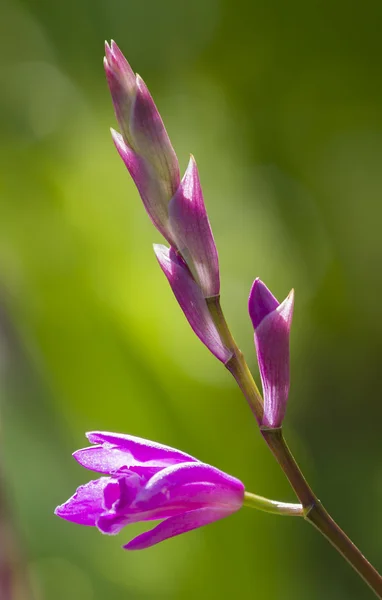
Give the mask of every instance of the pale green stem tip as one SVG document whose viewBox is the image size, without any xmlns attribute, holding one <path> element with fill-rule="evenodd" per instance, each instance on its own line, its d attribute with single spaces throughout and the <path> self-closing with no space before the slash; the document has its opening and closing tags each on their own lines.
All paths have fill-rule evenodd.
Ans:
<svg viewBox="0 0 382 600">
<path fill-rule="evenodd" d="M 247 492 L 245 492 L 243 505 L 270 513 L 281 515 L 294 516 L 304 516 L 305 514 L 302 504 L 287 503 L 276 501 Z"/>
</svg>

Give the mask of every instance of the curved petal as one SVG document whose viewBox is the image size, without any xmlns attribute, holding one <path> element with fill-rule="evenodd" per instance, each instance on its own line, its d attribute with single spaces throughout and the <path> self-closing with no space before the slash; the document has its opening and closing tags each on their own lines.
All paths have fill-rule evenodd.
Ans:
<svg viewBox="0 0 382 600">
<path fill-rule="evenodd" d="M 131 455 L 131 454 L 115 446 L 97 445 L 77 450 L 73 454 L 73 456 L 81 466 L 93 471 L 108 474 L 116 473 L 120 469 L 124 467 L 128 467 L 136 463 Z"/>
<path fill-rule="evenodd" d="M 181 258 L 175 252 L 172 248 L 170 249 L 163 245 L 154 244 L 154 249 L 156 256 L 161 267 L 169 282 L 174 294 L 192 329 L 199 338 L 216 357 L 225 364 L 228 361 L 232 354 L 224 345 L 217 330 L 207 306 L 204 296 L 200 288 L 193 278 L 187 266 Z"/>
<path fill-rule="evenodd" d="M 193 156 L 191 156 L 186 172 L 176 192 L 169 203 L 169 217 L 171 229 L 175 239 L 176 245 L 199 284 L 205 297 L 219 295 L 220 289 L 218 255 L 204 202 L 196 163 Z"/>
<path fill-rule="evenodd" d="M 95 526 L 98 518 L 105 511 L 104 500 L 104 491 L 106 487 L 111 482 L 111 478 L 105 477 L 90 482 L 78 488 L 75 494 L 67 501 L 55 509 L 55 514 L 63 519 L 83 525 L 91 526 Z"/>
<path fill-rule="evenodd" d="M 136 537 L 123 547 L 128 550 L 139 550 L 147 548 L 167 539 L 181 534 L 203 526 L 228 516 L 230 513 L 225 510 L 207 507 L 209 508 L 202 508 L 169 518 L 164 521 L 151 530 Z"/>
<path fill-rule="evenodd" d="M 130 129 L 133 141 L 133 145 L 137 152 L 145 158 L 154 168 L 156 175 L 161 181 L 165 190 L 167 200 L 167 204 L 178 188 L 180 181 L 179 167 L 177 158 L 158 110 L 148 89 L 141 77 L 137 75 L 136 82 L 137 88 L 131 113 L 130 122 Z"/>
<path fill-rule="evenodd" d="M 141 461 L 134 458 L 130 452 L 109 444 L 104 444 L 80 449 L 74 452 L 73 456 L 81 466 L 95 472 L 113 475 L 128 471 L 136 473 L 145 480 L 150 479 L 156 472 L 173 464 L 181 462 L 185 460 L 192 460 L 192 457 L 184 457 L 176 460 L 172 457 Z"/>
<path fill-rule="evenodd" d="M 277 309 L 279 303 L 264 283 L 258 278 L 256 278 L 253 284 L 249 295 L 248 306 L 249 313 L 255 330 L 261 322 L 268 314 Z"/>
<path fill-rule="evenodd" d="M 168 195 L 167 184 L 157 176 L 151 164 L 143 157 L 126 144 L 121 134 L 111 128 L 112 137 L 118 152 L 130 174 L 138 190 L 146 210 L 150 218 L 154 225 L 158 230 L 167 240 L 171 244 L 173 243 L 168 220 L 168 203 L 169 199 Z"/>
<path fill-rule="evenodd" d="M 104 444 L 117 447 L 121 452 L 125 452 L 127 457 L 129 455 L 141 464 L 147 463 L 151 465 L 157 461 L 162 467 L 181 462 L 199 462 L 195 458 L 185 453 L 171 447 L 149 440 L 131 435 L 100 431 L 86 432 L 86 436 L 91 443 L 103 445 Z"/>
<path fill-rule="evenodd" d="M 185 509 L 195 503 L 201 505 L 206 504 L 233 507 L 234 511 L 242 505 L 244 494 L 244 485 L 237 479 L 209 465 L 202 463 L 184 463 L 166 468 L 154 475 L 137 494 L 133 507 L 143 511 L 152 510 L 156 507 L 163 505 L 183 507 Z"/>
</svg>

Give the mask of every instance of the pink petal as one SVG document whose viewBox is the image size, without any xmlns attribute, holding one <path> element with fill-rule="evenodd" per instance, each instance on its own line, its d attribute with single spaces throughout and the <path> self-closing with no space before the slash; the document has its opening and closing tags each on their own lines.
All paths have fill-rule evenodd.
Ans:
<svg viewBox="0 0 382 600">
<path fill-rule="evenodd" d="M 133 140 L 133 146 L 139 154 L 143 156 L 153 167 L 157 177 L 161 182 L 165 191 L 168 202 L 176 191 L 179 185 L 180 179 L 178 160 L 174 151 L 160 115 L 147 87 L 142 79 L 137 75 L 137 89 L 131 114 L 130 123 L 130 129 Z"/>
<path fill-rule="evenodd" d="M 205 297 L 218 295 L 220 290 L 218 255 L 205 206 L 196 163 L 193 156 L 191 156 L 187 170 L 176 192 L 170 202 L 169 207 L 170 224 L 176 243 L 177 248 L 184 258 L 201 287 Z"/>
<path fill-rule="evenodd" d="M 217 330 L 209 311 L 203 294 L 200 288 L 193 278 L 188 268 L 184 262 L 173 250 L 161 245 L 154 244 L 154 250 L 160 265 L 169 282 L 175 296 L 179 304 L 196 335 L 219 360 L 225 363 L 230 359 L 231 353 L 224 345 Z"/>
<path fill-rule="evenodd" d="M 55 509 L 55 514 L 66 520 L 74 522 L 82 525 L 95 526 L 98 518 L 105 509 L 104 504 L 104 491 L 106 487 L 111 482 L 111 478 L 104 477 L 99 479 L 91 481 L 84 485 L 79 487 L 74 495 L 67 501 Z"/>
<path fill-rule="evenodd" d="M 130 146 L 126 144 L 121 134 L 111 129 L 113 140 L 118 152 L 130 174 L 138 190 L 146 210 L 151 220 L 160 233 L 165 237 L 170 244 L 173 243 L 168 220 L 168 203 L 169 199 L 167 185 L 163 180 L 158 178 L 152 165 L 146 159 L 135 152 Z"/>
<path fill-rule="evenodd" d="M 177 507 L 187 511 L 195 506 L 212 505 L 228 508 L 233 511 L 242 506 L 244 495 L 244 485 L 237 479 L 209 465 L 202 463 L 184 463 L 179 465 L 174 465 L 156 473 L 140 490 L 137 495 L 132 507 L 143 512 L 151 511 L 160 506 Z"/>
<path fill-rule="evenodd" d="M 136 537 L 123 547 L 128 550 L 139 550 L 147 548 L 167 539 L 181 534 L 203 526 L 228 516 L 230 513 L 224 510 L 215 508 L 205 507 L 168 518 L 153 529 Z"/>
<path fill-rule="evenodd" d="M 267 315 L 278 307 L 279 303 L 264 283 L 258 278 L 256 278 L 252 286 L 249 297 L 248 304 L 249 315 L 250 316 L 255 330 L 261 322 Z"/>
<path fill-rule="evenodd" d="M 193 457 L 178 450 L 162 444 L 131 435 L 99 431 L 86 432 L 86 436 L 91 443 L 96 444 L 108 444 L 116 447 L 122 452 L 126 452 L 126 455 L 132 457 L 141 464 L 148 463 L 152 464 L 153 461 L 158 461 L 163 466 L 180 462 L 193 462 L 198 460 Z"/>
</svg>

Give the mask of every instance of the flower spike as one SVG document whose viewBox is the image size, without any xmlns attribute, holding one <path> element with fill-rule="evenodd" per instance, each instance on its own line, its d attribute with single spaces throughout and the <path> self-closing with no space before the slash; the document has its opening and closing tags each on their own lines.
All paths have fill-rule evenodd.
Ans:
<svg viewBox="0 0 382 600">
<path fill-rule="evenodd" d="M 293 289 L 281 305 L 260 279 L 255 279 L 249 297 L 249 312 L 255 331 L 255 342 L 260 373 L 262 382 L 264 398 L 264 412 L 262 426 L 272 428 L 281 427 L 285 414 L 289 391 L 290 383 L 289 356 L 289 346 L 290 330 L 293 313 L 294 299 Z"/>
<path fill-rule="evenodd" d="M 160 524 L 130 541 L 124 548 L 130 550 L 144 549 L 167 539 L 221 519 L 237 511 L 242 507 L 244 499 L 244 485 L 237 479 L 182 452 L 154 442 L 128 435 L 104 432 L 92 432 L 86 435 L 94 445 L 75 452 L 74 457 L 82 466 L 108 475 L 79 487 L 74 495 L 65 503 L 57 507 L 55 513 L 62 518 L 82 525 L 95 526 L 103 533 L 111 535 L 116 534 L 128 524 L 142 521 L 163 520 Z"/>
</svg>

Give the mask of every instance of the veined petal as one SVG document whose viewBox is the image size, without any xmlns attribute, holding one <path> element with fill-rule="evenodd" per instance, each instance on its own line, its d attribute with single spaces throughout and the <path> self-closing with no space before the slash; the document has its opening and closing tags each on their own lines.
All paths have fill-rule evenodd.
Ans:
<svg viewBox="0 0 382 600">
<path fill-rule="evenodd" d="M 175 464 L 179 462 L 189 462 L 198 461 L 195 458 L 181 451 L 162 444 L 131 435 L 100 431 L 86 432 L 86 436 L 91 443 L 96 444 L 106 444 L 118 447 L 122 451 L 126 452 L 127 456 L 129 455 L 141 464 L 156 461 L 160 462 L 162 466 L 166 466 L 170 464 Z"/>
<path fill-rule="evenodd" d="M 184 463 L 179 465 L 174 465 L 156 473 L 139 491 L 133 504 L 134 508 L 138 509 L 144 512 L 152 510 L 159 506 L 174 506 L 189 510 L 196 504 L 200 506 L 208 504 L 224 507 L 238 508 L 242 505 L 244 496 L 244 486 L 241 481 L 209 465 L 202 463 Z"/>
<path fill-rule="evenodd" d="M 105 71 L 114 106 L 116 117 L 124 136 L 126 142 L 132 145 L 132 139 L 130 131 L 130 118 L 132 106 L 136 93 L 137 88 L 136 77 L 129 64 L 115 42 L 113 40 L 110 46 L 105 42 L 105 55 L 104 63 Z"/>
<path fill-rule="evenodd" d="M 182 462 L 185 458 L 174 459 L 174 457 L 163 458 L 159 458 L 151 460 L 138 460 L 133 457 L 131 453 L 118 447 L 108 444 L 92 446 L 75 451 L 73 456 L 81 466 L 95 472 L 107 474 L 115 474 L 121 471 L 131 470 L 147 480 L 151 477 L 158 471 L 177 462 Z"/>
<path fill-rule="evenodd" d="M 128 467 L 135 463 L 133 457 L 128 453 L 115 446 L 109 446 L 97 445 L 80 449 L 74 452 L 73 456 L 79 464 L 88 469 L 96 472 L 108 474 L 115 473 L 123 467 Z"/>
<path fill-rule="evenodd" d="M 177 158 L 160 115 L 147 87 L 139 75 L 136 76 L 137 89 L 131 111 L 130 124 L 130 129 L 133 141 L 133 148 L 141 155 L 153 166 L 156 178 L 160 180 L 162 186 L 166 193 L 167 203 L 171 198 L 178 188 L 180 180 L 179 167 Z"/>
<path fill-rule="evenodd" d="M 223 486 L 228 489 L 232 489 L 236 493 L 244 493 L 244 487 L 240 480 L 232 476 L 227 474 L 212 466 L 205 463 L 197 462 L 187 462 L 177 465 L 173 465 L 162 470 L 153 476 L 141 490 L 137 498 L 137 502 L 143 501 L 147 498 L 161 492 L 166 494 L 171 488 L 193 483 L 204 482 Z"/>
<path fill-rule="evenodd" d="M 55 509 L 55 514 L 66 520 L 74 522 L 82 525 L 95 526 L 98 519 L 105 509 L 104 502 L 104 489 L 111 483 L 111 478 L 104 477 L 99 479 L 91 481 L 84 485 L 79 487 L 74 495 L 67 501 Z"/>
<path fill-rule="evenodd" d="M 224 345 L 217 330 L 209 311 L 203 294 L 200 288 L 193 278 L 187 266 L 171 247 L 171 250 L 165 246 L 154 244 L 154 250 L 160 265 L 169 282 L 175 296 L 193 330 L 198 337 L 217 358 L 224 363 L 231 357 L 231 353 Z"/>
<path fill-rule="evenodd" d="M 139 550 L 147 548 L 167 539 L 181 534 L 203 526 L 228 516 L 233 511 L 229 511 L 218 508 L 205 507 L 171 517 L 161 523 L 151 530 L 136 537 L 123 547 L 128 550 Z"/>
<path fill-rule="evenodd" d="M 205 206 L 196 163 L 193 156 L 191 156 L 186 172 L 180 184 L 169 205 L 169 217 L 171 229 L 178 249 L 182 255 L 200 286 L 205 297 L 218 295 L 220 290 L 218 255 Z"/>
<path fill-rule="evenodd" d="M 167 240 L 171 244 L 173 243 L 168 220 L 168 204 L 169 198 L 168 194 L 167 183 L 162 179 L 158 178 L 152 165 L 146 159 L 135 152 L 130 146 L 126 144 L 121 134 L 111 129 L 113 140 L 118 152 L 130 174 L 138 190 L 146 210 L 150 218 L 154 225 L 158 230 Z"/>
</svg>

